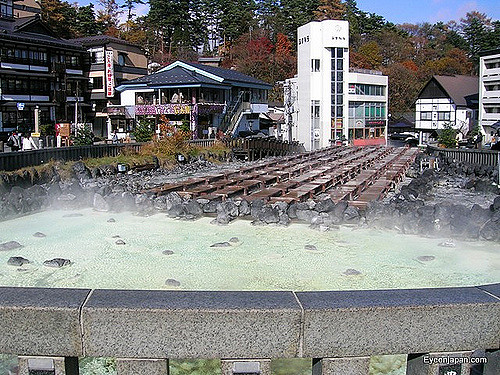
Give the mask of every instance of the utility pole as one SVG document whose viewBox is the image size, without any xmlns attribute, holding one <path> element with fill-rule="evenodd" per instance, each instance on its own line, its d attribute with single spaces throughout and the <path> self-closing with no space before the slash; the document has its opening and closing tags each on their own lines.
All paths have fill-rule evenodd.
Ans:
<svg viewBox="0 0 500 375">
<path fill-rule="evenodd" d="M 79 83 L 80 82 L 76 81 L 76 85 L 75 100 L 75 136 L 77 135 L 78 121 L 78 105 L 79 87 Z"/>
</svg>

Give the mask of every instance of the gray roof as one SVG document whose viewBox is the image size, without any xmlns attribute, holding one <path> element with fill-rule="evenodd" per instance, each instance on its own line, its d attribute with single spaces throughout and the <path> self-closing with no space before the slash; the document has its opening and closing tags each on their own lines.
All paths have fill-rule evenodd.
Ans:
<svg viewBox="0 0 500 375">
<path fill-rule="evenodd" d="M 136 84 L 143 83 L 152 86 L 177 85 L 175 86 L 187 85 L 213 85 L 230 87 L 231 86 L 259 86 L 263 88 L 270 89 L 272 86 L 264 82 L 234 70 L 225 69 L 201 64 L 182 62 L 182 63 L 204 71 L 222 79 L 222 82 L 213 79 L 182 66 L 176 66 L 168 70 L 161 71 L 122 83 L 125 85 Z"/>
<path fill-rule="evenodd" d="M 449 76 L 435 75 L 433 77 L 446 92 L 456 105 L 461 106 L 470 106 L 475 99 L 477 103 L 479 90 L 479 78 L 475 76 L 455 75 Z"/>
<path fill-rule="evenodd" d="M 15 18 L 14 20 L 4 20 L 0 19 L 0 39 L 6 39 L 28 43 L 39 43 L 43 45 L 49 45 L 74 49 L 82 49 L 81 45 L 68 40 L 60 39 L 41 21 L 40 16 L 38 14 L 28 17 Z"/>
<path fill-rule="evenodd" d="M 116 37 L 105 35 L 94 35 L 96 36 L 91 36 L 78 38 L 70 39 L 70 41 L 80 44 L 86 47 L 104 45 L 108 43 L 115 43 L 125 45 L 135 46 L 136 47 L 141 48 L 141 46 Z"/>
</svg>

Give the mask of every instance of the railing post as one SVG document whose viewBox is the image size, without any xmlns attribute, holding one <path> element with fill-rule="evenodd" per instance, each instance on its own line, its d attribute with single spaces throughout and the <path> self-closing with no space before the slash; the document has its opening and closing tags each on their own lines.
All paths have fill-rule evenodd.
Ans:
<svg viewBox="0 0 500 375">
<path fill-rule="evenodd" d="M 270 363 L 270 359 L 257 359 L 255 360 L 221 360 L 221 375 L 241 375 L 245 374 L 252 375 L 271 375 Z"/>
<path fill-rule="evenodd" d="M 41 373 L 48 375 L 79 375 L 78 357 L 41 357 L 19 356 L 19 371 L 18 375 L 27 375 Z"/>
<path fill-rule="evenodd" d="M 345 358 L 331 358 L 313 359 L 312 375 L 368 375 L 369 371 L 370 357 L 347 357 Z"/>
<path fill-rule="evenodd" d="M 116 359 L 117 369 L 117 375 L 169 375 L 169 364 L 167 359 L 124 359 L 120 358 Z"/>
<path fill-rule="evenodd" d="M 457 375 L 470 375 L 471 366 L 470 363 L 460 363 L 460 358 L 468 357 L 472 357 L 472 351 L 465 351 L 463 352 L 449 352 L 441 353 L 419 354 L 408 354 L 406 375 L 446 375 L 450 374 Z"/>
</svg>

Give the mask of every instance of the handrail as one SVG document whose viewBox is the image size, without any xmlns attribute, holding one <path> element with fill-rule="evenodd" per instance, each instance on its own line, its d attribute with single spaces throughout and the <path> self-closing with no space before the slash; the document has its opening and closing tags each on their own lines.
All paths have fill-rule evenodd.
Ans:
<svg viewBox="0 0 500 375">
<path fill-rule="evenodd" d="M 451 158 L 456 161 L 467 162 L 473 164 L 477 164 L 489 166 L 498 166 L 499 155 L 500 151 L 490 150 L 466 149 L 458 149 L 440 148 L 427 145 L 427 150 L 428 154 L 435 153 Z"/>
</svg>

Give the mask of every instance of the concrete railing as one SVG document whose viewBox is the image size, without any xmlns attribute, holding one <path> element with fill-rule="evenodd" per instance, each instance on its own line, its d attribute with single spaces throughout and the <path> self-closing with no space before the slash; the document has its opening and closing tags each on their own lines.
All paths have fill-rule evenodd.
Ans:
<svg viewBox="0 0 500 375">
<path fill-rule="evenodd" d="M 65 370 L 53 374 L 74 374 L 72 367 L 78 369 L 76 357 L 117 357 L 118 374 L 168 374 L 168 358 L 223 358 L 223 374 L 240 374 L 247 373 L 268 374 L 268 359 L 273 358 L 314 358 L 313 374 L 351 374 L 368 375 L 369 355 L 409 354 L 407 374 L 432 374 L 432 363 L 426 372 L 420 372 L 425 363 L 419 353 L 454 352 L 454 356 L 468 356 L 473 349 L 487 349 L 483 374 L 497 374 L 500 365 L 500 284 L 475 287 L 397 290 L 302 292 L 270 291 L 257 292 L 167 291 L 62 289 L 0 287 L 0 353 L 19 355 L 21 368 L 31 366 L 24 356 L 58 358 L 66 362 Z M 237 368 L 254 368 L 251 373 Z"/>
<path fill-rule="evenodd" d="M 488 166 L 498 166 L 499 160 L 499 155 L 500 151 L 485 150 L 471 149 L 452 149 L 440 148 L 431 146 L 427 146 L 428 153 L 437 153 L 438 155 L 447 157 L 457 161 Z"/>
</svg>

